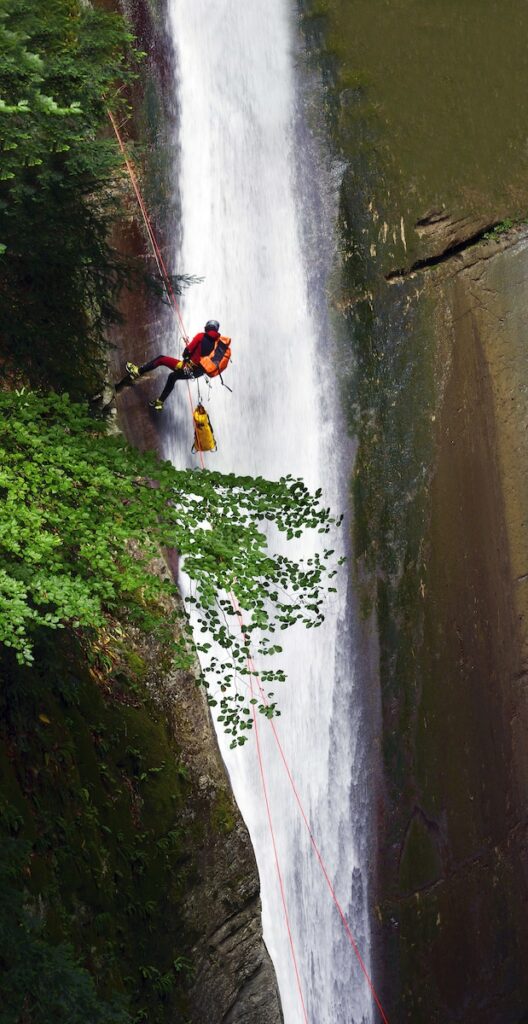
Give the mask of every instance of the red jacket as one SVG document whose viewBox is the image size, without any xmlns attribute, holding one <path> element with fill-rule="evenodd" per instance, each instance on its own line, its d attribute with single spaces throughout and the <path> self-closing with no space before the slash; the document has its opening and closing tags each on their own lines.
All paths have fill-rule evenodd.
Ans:
<svg viewBox="0 0 528 1024">
<path fill-rule="evenodd" d="M 220 336 L 219 332 L 210 329 L 210 331 L 197 333 L 186 347 L 183 353 L 184 358 L 190 357 L 191 361 L 196 365 L 200 365 L 200 360 L 202 356 L 207 356 L 212 352 L 215 342 Z"/>
</svg>

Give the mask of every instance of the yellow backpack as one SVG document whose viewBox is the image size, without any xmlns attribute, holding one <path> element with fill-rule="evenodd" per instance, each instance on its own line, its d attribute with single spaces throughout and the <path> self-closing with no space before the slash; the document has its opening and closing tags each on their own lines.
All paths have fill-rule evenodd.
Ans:
<svg viewBox="0 0 528 1024">
<path fill-rule="evenodd" d="M 212 427 L 207 413 L 203 405 L 199 404 L 195 409 L 193 413 L 194 427 L 194 442 L 192 450 L 205 452 L 210 451 L 216 451 L 217 447 Z"/>
</svg>

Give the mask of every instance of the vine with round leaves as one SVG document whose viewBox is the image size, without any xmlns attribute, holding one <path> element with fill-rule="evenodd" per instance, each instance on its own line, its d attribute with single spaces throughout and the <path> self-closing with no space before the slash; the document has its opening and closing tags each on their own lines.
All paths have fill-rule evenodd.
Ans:
<svg viewBox="0 0 528 1024">
<path fill-rule="evenodd" d="M 106 614 L 126 614 L 135 624 L 173 647 L 176 666 L 189 669 L 194 657 L 189 616 L 180 603 L 159 600 L 167 593 L 175 595 L 177 585 L 153 571 L 152 564 L 162 546 L 179 550 L 194 591 L 187 601 L 193 611 L 195 647 L 208 661 L 202 676 L 210 705 L 219 705 L 219 717 L 234 743 L 242 743 L 252 723 L 246 684 L 252 653 L 260 660 L 281 654 L 276 635 L 299 622 L 309 629 L 322 623 L 324 594 L 337 570 L 332 549 L 315 550 L 309 559 L 297 559 L 271 548 L 267 528 L 270 524 L 289 541 L 309 530 L 326 536 L 337 522 L 329 509 L 322 506 L 320 490 L 312 495 L 301 481 L 288 476 L 278 481 L 208 471 L 180 470 L 151 453 L 139 453 L 122 438 L 107 435 L 105 424 L 91 417 L 85 406 L 71 402 L 66 395 L 0 392 L 0 499 L 4 508 L 0 523 L 0 643 L 13 649 L 20 663 L 32 663 L 33 632 L 38 628 L 98 629 L 104 625 Z M 265 687 L 285 678 L 284 671 L 274 663 L 259 674 Z M 272 692 L 258 706 L 265 715 L 279 713 Z M 246 622 L 240 630 L 238 606 Z"/>
</svg>

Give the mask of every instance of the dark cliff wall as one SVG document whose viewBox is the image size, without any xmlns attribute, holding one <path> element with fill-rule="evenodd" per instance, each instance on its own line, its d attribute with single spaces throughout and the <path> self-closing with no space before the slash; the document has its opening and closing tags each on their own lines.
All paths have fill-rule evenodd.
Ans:
<svg viewBox="0 0 528 1024">
<path fill-rule="evenodd" d="M 526 293 L 528 261 L 526 149 L 520 125 L 526 119 L 526 8 L 521 2 L 468 4 L 329 0 L 305 0 L 300 4 L 307 60 L 321 72 L 326 141 L 342 161 L 339 264 L 330 287 L 340 348 L 342 400 L 360 444 L 352 481 L 358 582 L 366 609 L 376 609 L 380 641 L 379 685 L 381 712 L 377 901 L 373 911 L 377 949 L 377 980 L 391 1021 L 516 1024 L 528 1018 L 528 917 L 528 743 L 526 601 L 528 563 L 526 417 L 528 307 Z"/>
<path fill-rule="evenodd" d="M 419 521 L 407 519 L 404 550 L 397 575 L 378 581 L 378 603 L 385 656 L 381 663 L 385 780 L 385 802 L 380 863 L 380 903 L 387 988 L 402 1020 L 521 1021 L 528 1002 L 526 974 L 528 873 L 527 799 L 528 767 L 528 709 L 526 695 L 526 539 L 527 505 L 524 395 L 528 379 L 528 364 L 524 342 L 528 325 L 528 307 L 524 284 L 528 263 L 528 239 L 523 231 L 478 247 L 398 288 L 415 290 L 412 303 L 427 310 L 430 317 L 426 330 L 437 365 L 434 403 L 426 410 L 415 405 L 412 416 L 430 415 L 432 428 Z"/>
<path fill-rule="evenodd" d="M 0 908 L 0 952 L 4 1005 L 12 1020 L 36 1020 L 31 1004 L 37 992 L 39 1020 L 67 1019 L 70 1005 L 73 1019 L 102 1021 L 203 1024 L 256 1021 L 277 1024 L 282 1020 L 273 970 L 262 941 L 258 877 L 249 838 L 234 803 L 211 729 L 208 713 L 192 676 L 171 673 L 168 656 L 152 638 L 141 637 L 124 622 L 110 621 L 96 644 L 85 647 L 74 637 L 42 637 L 36 647 L 36 668 L 21 668 L 7 652 L 0 659 L 1 696 L 0 705 L 0 869 L 3 875 Z M 80 994 L 91 975 L 99 1001 L 99 1014 Z M 124 1016 L 114 1016 L 107 1005 L 121 998 Z"/>
</svg>

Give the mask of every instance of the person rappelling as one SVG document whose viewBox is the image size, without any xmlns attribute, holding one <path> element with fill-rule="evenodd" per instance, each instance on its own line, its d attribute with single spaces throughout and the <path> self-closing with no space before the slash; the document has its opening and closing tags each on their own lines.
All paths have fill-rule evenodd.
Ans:
<svg viewBox="0 0 528 1024">
<path fill-rule="evenodd" d="M 162 410 L 177 381 L 197 379 L 205 374 L 209 377 L 221 376 L 231 357 L 231 339 L 219 334 L 220 323 L 216 320 L 208 320 L 203 331 L 197 334 L 187 344 L 180 359 L 162 354 L 139 367 L 131 362 L 127 362 L 125 368 L 126 374 L 116 387 L 120 389 L 123 385 L 133 383 L 141 377 L 155 369 L 162 366 L 171 370 L 159 398 L 150 401 L 149 406 L 157 412 Z"/>
</svg>

